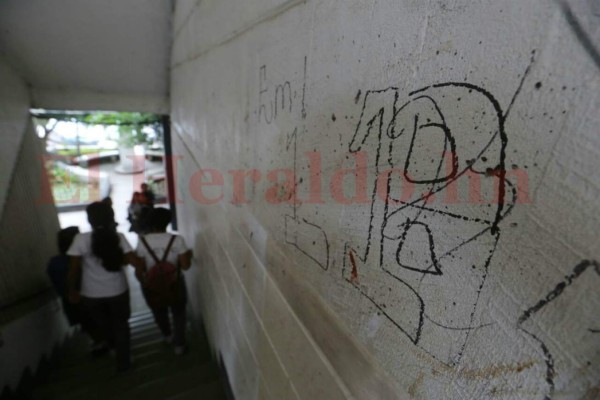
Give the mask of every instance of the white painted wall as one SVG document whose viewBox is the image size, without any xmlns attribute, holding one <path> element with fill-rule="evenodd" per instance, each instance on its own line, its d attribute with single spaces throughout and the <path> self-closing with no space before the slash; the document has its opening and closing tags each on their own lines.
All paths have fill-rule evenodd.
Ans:
<svg viewBox="0 0 600 400">
<path fill-rule="evenodd" d="M 51 198 L 42 196 L 46 176 L 43 172 L 42 156 L 43 150 L 41 141 L 34 132 L 29 114 L 30 99 L 26 84 L 0 59 L 0 181 L 0 339 L 0 392 L 7 386 L 15 388 L 25 368 L 35 371 L 43 355 L 49 356 L 51 352 L 67 332 L 67 325 L 61 311 L 60 304 L 53 300 L 52 291 L 45 291 L 50 285 L 45 269 L 48 258 L 56 253 L 55 235 L 59 228 L 56 210 Z"/>
<path fill-rule="evenodd" d="M 38 367 L 42 357 L 50 357 L 52 353 L 65 337 L 68 330 L 68 324 L 63 315 L 59 300 L 54 300 L 26 315 L 13 321 L 9 324 L 2 327 L 0 332 L 3 344 L 0 348 L 0 388 L 8 387 L 12 390 L 16 389 L 24 371 L 28 368 L 33 375 Z"/>
<path fill-rule="evenodd" d="M 99 1 L 57 0 L 32 0 L 24 1 L 4 0 L 0 4 L 0 54 L 4 55 L 32 87 L 32 102 L 35 107 L 50 109 L 141 111 L 161 113 L 168 113 L 168 76 L 172 4 L 172 0 L 109 0 Z"/>
<path fill-rule="evenodd" d="M 172 114 L 175 148 L 178 155 L 179 223 L 196 254 L 197 268 L 189 282 L 194 313 L 203 317 L 212 341 L 222 355 L 238 399 L 438 398 L 573 399 L 597 397 L 600 389 L 600 344 L 598 314 L 600 308 L 599 163 L 600 67 L 594 2 L 562 3 L 547 1 L 312 1 L 256 0 L 246 1 L 176 1 L 171 80 Z M 269 204 L 264 194 L 286 195 L 284 175 L 267 175 L 277 167 L 296 171 L 298 204 Z M 391 168 L 408 171 L 408 177 L 393 175 L 390 195 L 413 204 L 386 204 L 374 191 L 377 176 Z M 245 178 L 246 203 L 235 204 L 232 170 L 257 169 L 260 179 Z M 349 176 L 338 191 L 330 192 L 330 180 L 360 163 L 363 156 L 366 162 L 355 175 L 366 176 L 364 189 Z M 360 195 L 358 204 L 343 204 L 356 190 Z M 457 157 L 439 161 L 444 149 Z M 322 189 L 322 203 L 314 191 L 315 185 Z"/>
<path fill-rule="evenodd" d="M 10 67 L 2 60 L 0 60 L 0 86 L 2 90 L 0 93 L 0 133 L 2 136 L 2 146 L 0 146 L 0 217 L 3 209 L 11 178 L 18 154 L 16 150 L 20 148 L 21 142 L 29 120 L 29 94 L 26 87 L 22 81 Z"/>
</svg>

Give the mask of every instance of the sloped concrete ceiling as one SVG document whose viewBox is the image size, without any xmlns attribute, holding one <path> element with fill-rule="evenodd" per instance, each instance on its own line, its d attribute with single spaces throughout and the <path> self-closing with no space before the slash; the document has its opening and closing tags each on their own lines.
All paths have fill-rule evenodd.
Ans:
<svg viewBox="0 0 600 400">
<path fill-rule="evenodd" d="M 1 0 L 0 5 L 0 53 L 31 86 L 34 106 L 46 108 L 89 109 L 112 109 L 163 112 L 168 111 L 168 85 L 171 31 L 172 0 Z"/>
</svg>

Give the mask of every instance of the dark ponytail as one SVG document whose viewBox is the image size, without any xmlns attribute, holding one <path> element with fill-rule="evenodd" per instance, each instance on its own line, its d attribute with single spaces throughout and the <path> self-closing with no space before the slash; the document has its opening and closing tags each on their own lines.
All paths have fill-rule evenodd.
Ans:
<svg viewBox="0 0 600 400">
<path fill-rule="evenodd" d="M 99 202 L 94 202 L 87 207 L 86 210 L 88 216 L 88 220 L 93 229 L 92 236 L 92 253 L 102 261 L 102 265 L 107 271 L 114 272 L 120 271 L 123 265 L 124 257 L 124 252 L 120 245 L 120 238 L 116 230 L 116 225 L 114 221 L 114 212 L 111 206 L 105 203 Z"/>
</svg>

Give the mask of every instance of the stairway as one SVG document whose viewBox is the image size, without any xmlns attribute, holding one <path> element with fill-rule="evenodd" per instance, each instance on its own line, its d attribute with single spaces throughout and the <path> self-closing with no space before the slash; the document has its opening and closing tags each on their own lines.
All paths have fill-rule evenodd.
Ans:
<svg viewBox="0 0 600 400">
<path fill-rule="evenodd" d="M 187 337 L 189 348 L 187 354 L 180 356 L 175 355 L 171 346 L 165 344 L 149 310 L 133 314 L 131 320 L 133 370 L 120 375 L 115 375 L 115 359 L 108 354 L 94 359 L 89 353 L 89 341 L 83 333 L 76 333 L 64 346 L 55 364 L 39 377 L 34 377 L 27 398 L 34 400 L 127 400 L 131 399 L 158 400 L 226 400 L 217 365 L 213 361 L 204 333 L 188 330 Z"/>
</svg>

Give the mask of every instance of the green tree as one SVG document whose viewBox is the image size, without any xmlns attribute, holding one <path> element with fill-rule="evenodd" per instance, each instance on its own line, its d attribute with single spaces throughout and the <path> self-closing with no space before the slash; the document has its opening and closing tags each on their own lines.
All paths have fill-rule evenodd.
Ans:
<svg viewBox="0 0 600 400">
<path fill-rule="evenodd" d="M 121 146 L 127 147 L 131 147 L 142 144 L 148 144 L 149 142 L 147 133 L 143 131 L 144 126 L 152 126 L 157 130 L 161 122 L 160 117 L 154 114 L 147 113 L 127 112 L 121 112 L 105 113 L 100 112 L 84 115 L 81 122 L 96 125 L 109 125 L 118 126 L 119 136 L 119 142 Z"/>
<path fill-rule="evenodd" d="M 44 148 L 46 148 L 49 137 L 56 127 L 59 121 L 54 118 L 38 118 L 34 117 L 34 121 L 35 125 L 40 127 L 42 132 L 41 138 L 44 143 Z"/>
<path fill-rule="evenodd" d="M 158 115 L 149 113 L 129 112 L 56 112 L 41 110 L 32 111 L 32 115 L 38 124 L 43 127 L 47 137 L 55 127 L 58 121 L 63 121 L 76 122 L 93 125 L 97 125 L 118 126 L 120 137 L 119 141 L 121 145 L 130 147 L 134 145 L 148 143 L 148 135 L 141 130 L 146 126 L 153 127 L 160 135 L 161 117 Z"/>
</svg>

